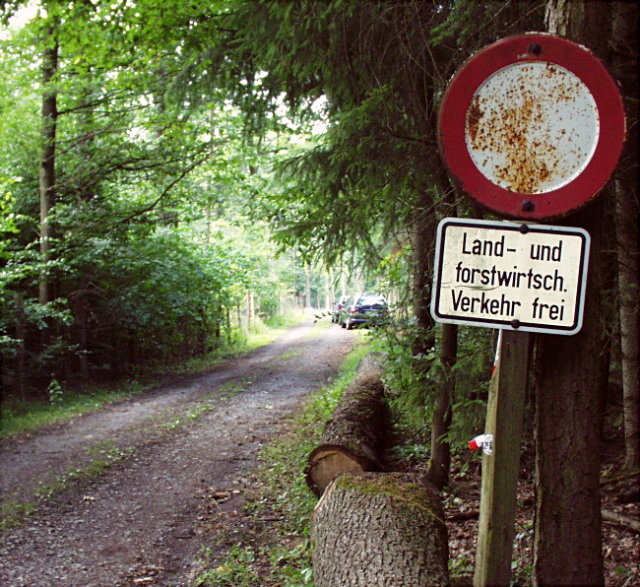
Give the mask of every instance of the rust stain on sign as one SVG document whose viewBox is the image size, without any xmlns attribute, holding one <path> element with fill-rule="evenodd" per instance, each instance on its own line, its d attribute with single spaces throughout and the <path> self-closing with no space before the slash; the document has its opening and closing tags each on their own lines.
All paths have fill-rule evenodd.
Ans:
<svg viewBox="0 0 640 587">
<path fill-rule="evenodd" d="M 543 62 L 530 62 L 511 65 L 495 73 L 477 90 L 467 111 L 466 124 L 466 140 L 473 162 L 485 176 L 498 185 L 512 192 L 533 194 L 551 191 L 567 184 L 578 175 L 590 161 L 598 140 L 598 112 L 594 99 L 586 86 L 574 74 L 559 66 Z"/>
</svg>

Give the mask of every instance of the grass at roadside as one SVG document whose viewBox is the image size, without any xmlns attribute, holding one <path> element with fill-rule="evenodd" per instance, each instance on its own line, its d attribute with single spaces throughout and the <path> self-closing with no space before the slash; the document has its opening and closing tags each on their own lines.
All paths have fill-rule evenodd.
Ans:
<svg viewBox="0 0 640 587">
<path fill-rule="evenodd" d="M 0 422 L 0 438 L 8 438 L 40 429 L 50 425 L 69 421 L 78 416 L 101 408 L 109 404 L 121 401 L 145 390 L 148 386 L 135 382 L 128 382 L 116 388 L 93 388 L 88 391 L 69 391 L 57 396 L 54 401 L 8 401 L 3 404 Z"/>
<path fill-rule="evenodd" d="M 359 363 L 369 350 L 362 337 L 361 343 L 346 357 L 340 374 L 331 385 L 312 394 L 301 411 L 288 421 L 286 431 L 263 449 L 260 456 L 261 466 L 256 476 L 256 490 L 245 498 L 245 512 L 254 522 L 256 535 L 246 535 L 241 542 L 232 547 L 223 561 L 207 560 L 208 552 L 203 552 L 202 571 L 194 584 L 209 587 L 248 587 L 261 586 L 300 587 L 313 584 L 311 566 L 311 548 L 309 540 L 310 517 L 317 501 L 306 485 L 303 474 L 308 454 L 319 441 L 326 421 L 335 407 L 340 396 L 355 376 Z M 275 523 L 266 524 L 264 520 L 279 520 Z"/>
<path fill-rule="evenodd" d="M 172 375 L 195 374 L 203 372 L 232 357 L 243 355 L 272 342 L 305 317 L 300 314 L 292 314 L 282 317 L 275 326 L 262 325 L 233 346 L 181 364 L 154 369 L 153 375 L 143 374 L 134 381 L 128 381 L 109 388 L 94 387 L 80 390 L 63 390 L 57 381 L 49 387 L 49 400 L 32 401 L 10 400 L 3 402 L 0 408 L 0 438 L 9 438 L 35 431 L 44 427 L 69 421 L 83 414 L 99 410 L 107 405 L 121 401 L 152 388 L 158 384 L 157 375 Z"/>
</svg>

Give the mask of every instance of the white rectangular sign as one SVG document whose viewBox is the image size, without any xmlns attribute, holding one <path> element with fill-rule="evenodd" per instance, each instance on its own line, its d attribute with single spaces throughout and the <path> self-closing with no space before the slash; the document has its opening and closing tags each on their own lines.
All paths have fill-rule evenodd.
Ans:
<svg viewBox="0 0 640 587">
<path fill-rule="evenodd" d="M 541 332 L 572 335 L 581 329 L 589 254 L 590 236 L 585 230 L 578 228 L 528 224 L 515 222 L 446 218 L 439 223 L 437 235 L 431 312 L 436 321 L 535 332 Z"/>
</svg>

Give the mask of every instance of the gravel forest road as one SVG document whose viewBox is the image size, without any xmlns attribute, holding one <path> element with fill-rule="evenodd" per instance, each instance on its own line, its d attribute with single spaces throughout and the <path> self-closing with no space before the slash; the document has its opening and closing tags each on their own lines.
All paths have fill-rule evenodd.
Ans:
<svg viewBox="0 0 640 587">
<path fill-rule="evenodd" d="M 6 501 L 30 502 L 37 490 L 67 483 L 18 526 L 0 534 L 0 584 L 4 587 L 65 587 L 147 585 L 190 586 L 197 571 L 198 554 L 203 544 L 198 519 L 204 497 L 212 492 L 225 497 L 223 507 L 227 509 L 241 507 L 246 478 L 255 468 L 260 447 L 277 433 L 284 416 L 293 411 L 307 393 L 327 384 L 337 373 L 344 356 L 354 344 L 356 334 L 340 328 L 305 323 L 294 328 L 273 343 L 206 373 L 154 390 L 47 431 L 0 444 L 0 489 Z M 112 463 L 93 475 L 87 474 L 99 461 Z"/>
</svg>

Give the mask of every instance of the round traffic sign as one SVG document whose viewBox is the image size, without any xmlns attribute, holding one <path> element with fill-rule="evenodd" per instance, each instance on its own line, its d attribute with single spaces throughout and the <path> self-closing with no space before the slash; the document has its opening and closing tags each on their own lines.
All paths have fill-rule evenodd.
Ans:
<svg viewBox="0 0 640 587">
<path fill-rule="evenodd" d="M 598 193 L 608 180 L 617 163 L 625 138 L 625 120 L 623 102 L 616 83 L 599 60 L 585 47 L 556 36 L 542 33 L 531 33 L 503 39 L 485 48 L 470 58 L 456 73 L 444 94 L 440 109 L 438 134 L 441 153 L 452 175 L 466 193 L 494 212 L 511 218 L 536 219 L 557 217 L 576 209 Z"/>
</svg>

